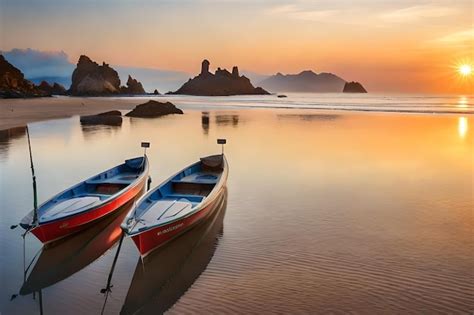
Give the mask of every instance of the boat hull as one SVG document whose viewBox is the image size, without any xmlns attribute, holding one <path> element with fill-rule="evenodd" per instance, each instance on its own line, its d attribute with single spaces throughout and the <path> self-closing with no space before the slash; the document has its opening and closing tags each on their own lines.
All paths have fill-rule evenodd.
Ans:
<svg viewBox="0 0 474 315">
<path fill-rule="evenodd" d="M 137 197 L 137 196 L 145 187 L 147 179 L 146 173 L 137 183 L 127 189 L 121 194 L 116 197 L 105 204 L 79 214 L 75 215 L 51 222 L 43 223 L 34 227 L 30 230 L 42 243 L 46 244 L 68 236 L 78 232 L 86 228 L 91 224 L 100 219 L 114 212 L 131 200 Z"/>
<path fill-rule="evenodd" d="M 181 219 L 162 226 L 158 226 L 135 235 L 131 236 L 139 251 L 141 256 L 144 257 L 165 244 L 184 233 L 207 218 L 218 208 L 219 202 L 224 196 L 225 186 L 223 186 L 215 196 L 215 198 L 205 206 L 197 211 L 188 216 Z"/>
</svg>

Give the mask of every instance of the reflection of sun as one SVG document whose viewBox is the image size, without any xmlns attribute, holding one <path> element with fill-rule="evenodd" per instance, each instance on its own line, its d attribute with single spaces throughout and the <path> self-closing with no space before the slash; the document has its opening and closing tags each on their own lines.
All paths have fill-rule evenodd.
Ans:
<svg viewBox="0 0 474 315">
<path fill-rule="evenodd" d="M 467 97 L 463 96 L 461 96 L 458 101 L 458 105 L 457 106 L 461 108 L 465 108 L 469 106 L 467 104 L 468 102 Z"/>
<path fill-rule="evenodd" d="M 458 122 L 458 133 L 461 138 L 463 138 L 466 136 L 468 129 L 468 121 L 466 117 L 459 117 Z"/>
<path fill-rule="evenodd" d="M 463 76 L 469 76 L 471 74 L 472 70 L 471 65 L 467 64 L 461 64 L 458 69 L 458 72 Z"/>
</svg>

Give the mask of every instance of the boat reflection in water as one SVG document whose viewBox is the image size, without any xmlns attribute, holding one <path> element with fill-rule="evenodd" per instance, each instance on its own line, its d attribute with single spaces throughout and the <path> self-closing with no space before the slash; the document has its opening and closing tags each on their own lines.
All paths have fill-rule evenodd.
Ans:
<svg viewBox="0 0 474 315">
<path fill-rule="evenodd" d="M 20 295 L 27 295 L 41 290 L 67 278 L 86 267 L 100 257 L 118 241 L 121 235 L 121 230 L 120 225 L 126 215 L 133 205 L 135 201 L 132 199 L 111 215 L 99 221 L 89 228 L 79 233 L 48 245 L 44 246 L 38 259 L 27 279 L 20 290 Z M 138 193 L 138 197 L 144 192 Z"/>
<path fill-rule="evenodd" d="M 122 309 L 121 314 L 149 313 L 156 314 L 163 313 L 177 301 L 195 281 L 205 269 L 213 256 L 218 244 L 218 241 L 223 233 L 223 224 L 227 203 L 227 190 L 225 190 L 217 204 L 215 212 L 203 222 L 151 254 L 143 260 L 139 259 Z"/>
</svg>

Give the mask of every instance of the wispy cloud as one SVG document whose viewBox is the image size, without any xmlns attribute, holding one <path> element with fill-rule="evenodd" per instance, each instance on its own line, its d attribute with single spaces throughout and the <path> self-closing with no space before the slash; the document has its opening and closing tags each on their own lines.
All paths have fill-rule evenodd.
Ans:
<svg viewBox="0 0 474 315">
<path fill-rule="evenodd" d="M 289 18 L 301 20 L 314 21 L 321 21 L 334 16 L 338 11 L 336 10 L 319 10 L 309 9 L 304 7 L 291 4 L 283 5 L 276 6 L 268 10 L 267 13 L 273 15 L 283 16 Z"/>
<path fill-rule="evenodd" d="M 389 22 L 412 22 L 427 18 L 437 18 L 446 16 L 450 16 L 459 13 L 457 9 L 449 7 L 433 5 L 416 5 L 418 6 L 413 6 L 386 12 L 382 13 L 380 16 L 384 21 Z"/>
<path fill-rule="evenodd" d="M 469 44 L 474 45 L 474 29 L 470 28 L 470 29 L 459 31 L 442 36 L 430 41 L 432 42 L 448 44 Z"/>
</svg>

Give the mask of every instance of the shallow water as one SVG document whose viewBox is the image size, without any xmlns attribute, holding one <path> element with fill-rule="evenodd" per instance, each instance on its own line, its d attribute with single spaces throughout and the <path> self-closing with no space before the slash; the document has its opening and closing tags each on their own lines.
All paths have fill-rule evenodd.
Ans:
<svg viewBox="0 0 474 315">
<path fill-rule="evenodd" d="M 275 95 L 267 95 L 212 97 L 213 98 L 181 95 L 160 95 L 155 98 L 168 100 L 182 108 L 205 108 L 218 109 L 223 107 L 230 108 L 278 108 L 309 109 L 370 112 L 418 113 L 459 114 L 474 114 L 474 100 L 472 95 L 442 95 L 398 94 L 389 95 L 383 94 L 317 93 L 285 93 L 287 97 L 280 98 Z M 141 97 L 133 97 L 132 99 L 140 99 Z M 149 97 L 142 97 L 148 99 Z"/>
<path fill-rule="evenodd" d="M 31 124 L 30 130 L 41 201 L 81 180 L 141 153 L 140 141 L 151 141 L 149 153 L 153 186 L 199 157 L 220 151 L 214 140 L 219 137 L 227 137 L 226 152 L 230 167 L 227 197 L 214 217 L 153 255 L 142 264 L 132 240 L 125 239 L 112 280 L 113 287 L 105 305 L 106 314 L 160 311 L 167 310 L 173 314 L 204 312 L 216 313 L 231 312 L 249 313 L 380 312 L 396 313 L 471 312 L 474 308 L 473 258 L 474 252 L 473 233 L 474 121 L 471 115 L 432 115 L 286 109 L 209 109 L 205 111 L 185 110 L 185 115 L 151 119 L 125 119 L 121 127 L 86 127 L 80 125 L 78 117 Z M 39 290 L 44 313 L 101 313 L 105 296 L 99 292 L 105 286 L 116 248 L 111 245 L 118 240 L 118 223 L 127 209 L 97 226 L 42 252 L 30 269 L 29 281 L 24 286 L 21 230 L 9 230 L 32 206 L 31 182 L 26 139 L 22 127 L 0 135 L 0 276 L 1 281 L 0 312 L 6 314 L 39 312 Z M 29 261 L 42 246 L 31 234 L 26 239 L 26 256 Z M 38 292 L 8 300 L 23 286 L 23 293 Z"/>
</svg>

